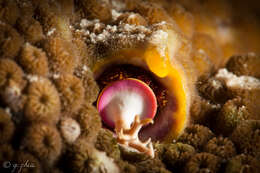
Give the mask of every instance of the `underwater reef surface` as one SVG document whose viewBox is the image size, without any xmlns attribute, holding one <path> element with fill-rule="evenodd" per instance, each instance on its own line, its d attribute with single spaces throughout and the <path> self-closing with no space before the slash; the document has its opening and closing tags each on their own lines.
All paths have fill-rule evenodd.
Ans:
<svg viewBox="0 0 260 173">
<path fill-rule="evenodd" d="M 243 2 L 219 0 L 205 1 L 173 0 L 47 0 L 0 0 L 0 172 L 63 173 L 166 173 L 174 172 L 193 173 L 207 172 L 212 173 L 260 173 L 260 24 L 259 5 L 250 0 L 245 7 Z M 104 102 L 103 96 L 108 87 L 112 88 L 111 94 L 119 97 L 104 114 L 98 105 Z M 115 87 L 115 82 L 130 81 L 136 82 L 141 89 L 135 97 L 130 97 L 132 91 L 120 88 Z M 155 114 L 141 116 L 143 110 L 151 110 Z M 145 102 L 141 99 L 144 94 L 151 94 Z M 117 101 L 127 101 L 125 105 Z M 124 93 L 117 95 L 119 89 Z"/>
</svg>

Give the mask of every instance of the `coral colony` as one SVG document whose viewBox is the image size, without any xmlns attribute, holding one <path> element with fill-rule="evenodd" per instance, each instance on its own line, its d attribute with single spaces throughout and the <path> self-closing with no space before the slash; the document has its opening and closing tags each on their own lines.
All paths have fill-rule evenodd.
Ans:
<svg viewBox="0 0 260 173">
<path fill-rule="evenodd" d="M 187 173 L 209 172 L 214 173 L 260 173 L 260 70 L 260 31 L 259 6 L 252 2 L 216 0 L 208 1 L 174 0 L 5 0 L 0 0 L 0 172 L 12 171 L 36 173 L 166 173 L 174 172 Z M 17 164 L 25 166 L 17 168 Z"/>
</svg>

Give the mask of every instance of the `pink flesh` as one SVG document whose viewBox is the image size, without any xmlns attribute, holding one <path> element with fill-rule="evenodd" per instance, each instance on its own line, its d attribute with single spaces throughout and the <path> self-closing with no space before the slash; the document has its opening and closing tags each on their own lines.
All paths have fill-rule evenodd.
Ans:
<svg viewBox="0 0 260 173">
<path fill-rule="evenodd" d="M 157 109 L 157 103 L 155 95 L 149 86 L 140 80 L 134 79 L 129 78 L 129 79 L 120 80 L 112 83 L 103 89 L 98 99 L 97 106 L 99 112 L 104 123 L 111 128 L 115 128 L 115 120 L 120 119 L 124 121 L 129 125 L 137 114 L 139 115 L 141 120 L 144 119 L 149 118 L 153 119 L 156 113 Z M 122 102 L 126 103 L 125 106 L 122 106 Z"/>
</svg>

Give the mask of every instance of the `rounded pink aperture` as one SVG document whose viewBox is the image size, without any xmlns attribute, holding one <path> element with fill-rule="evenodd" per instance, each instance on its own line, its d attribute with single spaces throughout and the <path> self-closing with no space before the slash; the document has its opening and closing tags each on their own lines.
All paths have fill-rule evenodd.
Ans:
<svg viewBox="0 0 260 173">
<path fill-rule="evenodd" d="M 149 118 L 153 119 L 156 113 L 157 109 L 157 102 L 156 97 L 151 88 L 145 83 L 137 79 L 130 78 L 122 80 L 116 81 L 110 84 L 103 89 L 99 96 L 97 103 L 97 107 L 103 121 L 108 127 L 114 128 L 116 120 L 121 120 L 124 124 L 122 125 L 126 128 L 129 128 L 134 120 L 135 116 L 139 115 L 141 120 L 144 119 Z"/>
</svg>

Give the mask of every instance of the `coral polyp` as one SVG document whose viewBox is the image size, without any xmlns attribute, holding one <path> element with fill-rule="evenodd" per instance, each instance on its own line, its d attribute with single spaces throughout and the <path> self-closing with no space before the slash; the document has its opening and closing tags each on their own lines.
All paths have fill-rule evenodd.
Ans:
<svg viewBox="0 0 260 173">
<path fill-rule="evenodd" d="M 217 118 L 218 122 L 222 125 L 222 127 L 218 129 L 223 132 L 225 134 L 230 134 L 237 126 L 239 124 L 248 119 L 249 119 L 249 113 L 247 108 L 243 103 L 241 98 L 236 98 L 226 102 L 223 106 Z"/>
<path fill-rule="evenodd" d="M 205 146 L 203 150 L 206 152 L 210 153 L 225 159 L 228 159 L 236 155 L 236 151 L 235 147 L 232 141 L 227 138 L 219 137 L 217 138 L 215 137 L 209 141 Z"/>
<path fill-rule="evenodd" d="M 23 33 L 24 33 L 25 40 L 33 44 L 38 43 L 44 39 L 45 37 L 43 33 L 43 29 L 39 21 L 35 20 L 30 14 L 27 14 L 29 10 L 28 8 L 28 11 L 24 12 L 25 16 L 23 18 L 19 18 L 17 22 L 18 28 L 19 31 Z"/>
<path fill-rule="evenodd" d="M 64 40 L 60 37 L 56 36 L 51 36 L 46 43 L 45 49 L 50 55 L 49 59 L 50 69 L 52 71 L 55 73 L 73 73 L 75 67 L 75 63 L 76 61 L 72 54 L 73 51 L 68 42 Z"/>
<path fill-rule="evenodd" d="M 25 80 L 23 79 L 24 75 L 24 73 L 22 69 L 17 65 L 15 61 L 9 59 L 1 58 L 0 61 L 0 70 L 1 68 L 0 75 L 0 87 L 3 89 L 8 86 L 10 86 L 11 81 L 12 81 L 16 84 L 16 88 L 19 90 L 21 90 L 24 88 L 25 84 Z"/>
<path fill-rule="evenodd" d="M 117 143 L 117 141 L 115 137 L 114 139 L 114 135 L 112 131 L 102 128 L 104 129 L 101 129 L 97 137 L 97 142 L 96 140 L 95 146 L 96 148 L 107 153 L 109 157 L 111 157 L 115 159 L 119 159 L 120 157 L 121 151 L 120 153 L 119 147 Z"/>
<path fill-rule="evenodd" d="M 95 172 L 99 171 L 98 172 L 102 173 L 103 171 L 101 170 L 105 170 L 109 172 L 119 173 L 119 168 L 112 159 L 106 156 L 106 153 L 99 151 L 96 149 L 91 145 L 85 141 L 84 140 L 80 140 L 75 144 L 73 145 L 68 153 L 69 162 L 68 163 L 69 169 L 72 171 L 76 171 L 80 173 Z"/>
<path fill-rule="evenodd" d="M 44 163 L 50 165 L 54 164 L 54 163 L 58 158 L 61 153 L 62 143 L 60 135 L 57 130 L 55 126 L 50 125 L 43 123 L 36 123 L 32 125 L 27 129 L 27 132 L 23 138 L 22 144 L 22 148 L 24 148 L 36 155 L 38 159 L 39 159 Z"/>
<path fill-rule="evenodd" d="M 255 173 L 259 172 L 260 168 L 258 163 L 260 162 L 255 158 L 249 155 L 241 154 L 242 155 L 238 155 L 231 159 L 227 164 L 227 166 L 225 172 L 228 173 L 237 173 L 241 172 L 246 173 Z"/>
<path fill-rule="evenodd" d="M 14 25 L 16 22 L 19 16 L 19 12 L 18 5 L 13 1 L 4 0 L 0 2 L 0 20 L 7 23 L 11 25 Z M 14 12 L 10 13 L 11 9 Z"/>
<path fill-rule="evenodd" d="M 83 9 L 84 9 L 86 14 L 85 15 L 89 17 L 91 19 L 99 19 L 99 20 L 104 22 L 109 21 L 112 17 L 111 10 L 111 6 L 108 0 L 84 0 L 82 1 Z"/>
<path fill-rule="evenodd" d="M 231 135 L 231 138 L 234 143 L 240 152 L 246 153 L 250 154 L 254 156 L 258 156 L 259 158 L 260 154 L 259 152 L 260 146 L 259 144 L 260 138 L 259 130 L 260 126 L 260 120 L 246 120 L 248 121 L 244 121 L 238 125 Z"/>
<path fill-rule="evenodd" d="M 227 69 L 237 75 L 240 76 L 244 75 L 251 76 L 258 78 L 260 78 L 259 70 L 258 69 L 260 65 L 260 57 L 257 55 L 253 53 L 249 54 L 251 53 L 241 56 L 234 56 L 230 58 L 226 66 L 227 66 Z"/>
<path fill-rule="evenodd" d="M 13 58 L 18 55 L 20 49 L 23 43 L 23 39 L 16 30 L 16 29 L 7 24 L 1 22 L 0 25 L 0 39 L 1 43 L 0 50 L 0 56 L 8 58 Z"/>
<path fill-rule="evenodd" d="M 37 80 L 31 82 L 28 88 L 28 98 L 26 102 L 25 109 L 25 118 L 29 121 L 45 121 L 52 122 L 56 123 L 59 119 L 60 115 L 60 100 L 59 95 L 54 85 L 47 79 L 35 76 L 32 76 L 32 80 L 33 79 Z"/>
<path fill-rule="evenodd" d="M 86 141 L 91 142 L 95 142 L 99 131 L 100 130 L 102 125 L 101 122 L 100 116 L 94 106 L 90 104 L 84 104 L 77 114 L 76 113 L 75 118 L 79 124 L 81 129 L 81 132 L 80 137 L 85 139 Z"/>
<path fill-rule="evenodd" d="M 186 172 L 188 173 L 205 172 L 210 172 L 215 173 L 219 170 L 220 166 L 220 159 L 216 156 L 212 154 L 208 153 L 197 153 L 199 154 L 195 154 L 186 165 Z"/>
<path fill-rule="evenodd" d="M 214 137 L 214 135 L 212 131 L 206 127 L 205 127 L 201 125 L 195 124 L 186 128 L 183 134 L 179 137 L 178 141 L 192 145 L 196 150 L 201 150 L 204 145 L 212 138 Z"/>
<path fill-rule="evenodd" d="M 165 147 L 165 151 L 161 154 L 162 160 L 166 165 L 168 169 L 173 170 L 171 171 L 178 170 L 182 170 L 185 165 L 196 152 L 194 148 L 190 145 L 181 143 L 175 143 L 171 144 L 167 144 L 163 147 Z"/>
<path fill-rule="evenodd" d="M 21 65 L 26 72 L 27 73 L 35 75 L 43 76 L 47 76 L 49 71 L 48 66 L 48 60 L 45 52 L 38 48 L 34 46 L 27 43 L 22 49 L 21 55 L 18 60 Z"/>
<path fill-rule="evenodd" d="M 120 22 L 126 23 L 132 25 L 141 25 L 146 26 L 147 24 L 146 20 L 139 14 L 137 13 L 125 13 L 127 14 L 123 14 L 118 17 L 117 20 Z"/>
<path fill-rule="evenodd" d="M 70 114 L 78 111 L 81 107 L 83 103 L 84 99 L 85 90 L 82 83 L 80 79 L 73 75 L 67 74 L 62 74 L 64 75 L 60 75 L 57 79 L 54 79 L 54 82 L 61 96 L 62 112 L 65 114 Z"/>
</svg>

